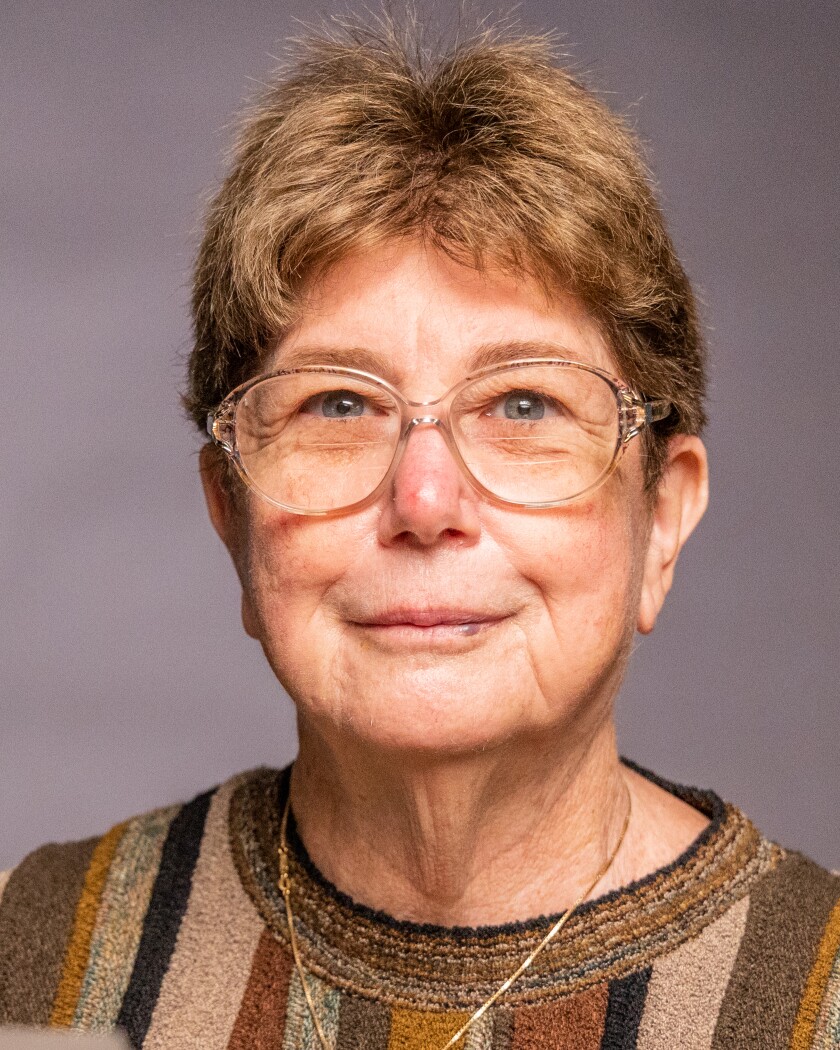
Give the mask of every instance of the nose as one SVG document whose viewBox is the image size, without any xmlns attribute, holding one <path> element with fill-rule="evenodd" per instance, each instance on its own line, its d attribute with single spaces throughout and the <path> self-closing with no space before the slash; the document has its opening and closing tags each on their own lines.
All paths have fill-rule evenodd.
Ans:
<svg viewBox="0 0 840 1050">
<path fill-rule="evenodd" d="M 380 540 L 388 545 L 401 542 L 428 547 L 444 539 L 470 543 L 475 543 L 479 536 L 478 495 L 469 483 L 437 425 L 430 423 L 417 423 L 411 431 L 390 483 L 390 491 L 383 501 L 383 512 L 379 521 Z"/>
</svg>

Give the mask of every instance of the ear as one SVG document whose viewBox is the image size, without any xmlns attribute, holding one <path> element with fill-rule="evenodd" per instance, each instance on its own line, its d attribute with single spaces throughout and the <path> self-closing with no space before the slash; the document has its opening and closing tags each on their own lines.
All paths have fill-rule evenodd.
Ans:
<svg viewBox="0 0 840 1050">
<path fill-rule="evenodd" d="M 646 634 L 652 631 L 672 582 L 677 558 L 684 544 L 702 517 L 708 503 L 708 464 L 706 448 L 698 436 L 678 434 L 670 439 L 667 458 L 655 496 L 650 533 L 644 567 L 642 587 L 637 626 L 639 632 Z"/>
<path fill-rule="evenodd" d="M 209 516 L 215 530 L 236 563 L 239 546 L 240 519 L 230 487 L 224 473 L 226 468 L 217 449 L 209 444 L 205 444 L 200 451 L 199 462 L 200 475 Z"/>
<path fill-rule="evenodd" d="M 258 624 L 246 585 L 247 576 L 243 562 L 245 530 L 242 507 L 238 505 L 231 491 L 229 481 L 225 476 L 226 467 L 216 449 L 207 443 L 200 451 L 200 474 L 205 498 L 211 523 L 231 556 L 242 586 L 242 621 L 246 633 L 253 638 L 259 639 Z"/>
</svg>

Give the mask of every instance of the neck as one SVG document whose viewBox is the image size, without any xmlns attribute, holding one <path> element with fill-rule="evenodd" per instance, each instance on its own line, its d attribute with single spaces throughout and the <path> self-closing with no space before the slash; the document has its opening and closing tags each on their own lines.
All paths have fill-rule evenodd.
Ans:
<svg viewBox="0 0 840 1050">
<path fill-rule="evenodd" d="M 639 869 L 650 859 L 640 836 L 635 834 L 637 799 L 631 772 L 619 762 L 612 720 L 573 740 L 539 739 L 468 755 L 435 757 L 376 752 L 356 740 L 333 739 L 302 721 L 300 727 L 300 752 L 292 773 L 291 803 L 302 839 L 314 863 L 331 882 L 358 902 L 402 919 L 445 925 L 489 925 L 563 911 L 580 896 L 616 848 L 633 795 L 634 819 L 615 860 L 593 891 L 599 895 L 647 872 Z"/>
</svg>

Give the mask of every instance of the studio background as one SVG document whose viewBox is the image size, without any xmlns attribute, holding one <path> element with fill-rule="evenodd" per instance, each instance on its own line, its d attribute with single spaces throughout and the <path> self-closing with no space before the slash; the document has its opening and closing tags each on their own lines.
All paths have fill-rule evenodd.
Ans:
<svg viewBox="0 0 840 1050">
<path fill-rule="evenodd" d="M 198 440 L 177 403 L 189 341 L 188 279 L 205 201 L 224 171 L 234 115 L 276 64 L 284 40 L 313 9 L 304 3 L 234 0 L 118 3 L 113 0 L 13 0 L 0 13 L 0 162 L 3 437 L 0 520 L 0 870 L 43 841 L 89 836 L 134 813 L 191 796 L 244 767 L 285 764 L 296 751 L 292 706 L 239 622 L 239 593 L 233 570 L 206 517 L 197 474 Z M 618 707 L 620 751 L 667 777 L 714 789 L 743 808 L 766 834 L 830 867 L 840 868 L 840 638 L 839 419 L 840 165 L 838 161 L 840 5 L 830 2 L 524 0 L 517 13 L 524 28 L 562 31 L 572 63 L 644 136 L 678 250 L 702 298 L 711 352 L 711 509 L 680 559 L 675 586 L 654 635 L 640 640 Z"/>
</svg>

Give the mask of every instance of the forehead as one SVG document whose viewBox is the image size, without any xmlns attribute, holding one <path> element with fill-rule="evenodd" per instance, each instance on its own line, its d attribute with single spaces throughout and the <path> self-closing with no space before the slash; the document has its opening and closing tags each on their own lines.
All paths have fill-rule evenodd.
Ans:
<svg viewBox="0 0 840 1050">
<path fill-rule="evenodd" d="M 426 393 L 440 393 L 440 385 L 449 385 L 478 368 L 524 357 L 560 357 L 591 364 L 617 375 L 615 362 L 596 322 L 577 299 L 560 292 L 549 298 L 538 283 L 526 277 L 514 277 L 491 267 L 481 272 L 455 261 L 438 249 L 410 240 L 389 243 L 348 256 L 302 286 L 298 321 L 278 343 L 268 363 L 270 370 L 315 363 L 332 363 L 374 372 L 402 387 L 407 383 L 431 384 Z"/>
</svg>

